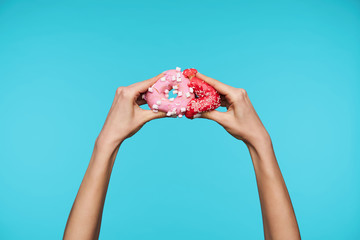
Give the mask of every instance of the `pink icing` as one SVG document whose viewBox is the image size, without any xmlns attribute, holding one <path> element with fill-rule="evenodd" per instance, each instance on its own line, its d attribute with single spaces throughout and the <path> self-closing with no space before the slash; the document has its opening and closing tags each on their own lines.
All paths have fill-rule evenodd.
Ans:
<svg viewBox="0 0 360 240">
<path fill-rule="evenodd" d="M 181 71 L 173 70 L 167 70 L 164 75 L 165 81 L 162 81 L 160 78 L 152 87 L 152 92 L 148 91 L 145 93 L 144 98 L 147 102 L 149 106 L 152 110 L 156 111 L 156 110 L 168 113 L 168 116 L 178 116 L 185 115 L 185 112 L 181 112 L 181 108 L 186 109 L 187 105 L 191 100 L 195 98 L 194 93 L 191 93 L 188 85 L 191 81 L 183 75 Z M 166 96 L 165 90 L 171 91 L 175 85 L 178 87 L 177 91 L 182 93 L 181 97 L 178 94 L 174 101 L 170 101 Z M 161 104 L 158 104 L 158 101 L 161 101 Z M 189 98 L 186 93 L 190 94 Z M 182 80 L 178 81 L 178 78 Z M 176 75 L 179 74 L 179 77 Z M 175 80 L 172 79 L 175 78 Z"/>
</svg>

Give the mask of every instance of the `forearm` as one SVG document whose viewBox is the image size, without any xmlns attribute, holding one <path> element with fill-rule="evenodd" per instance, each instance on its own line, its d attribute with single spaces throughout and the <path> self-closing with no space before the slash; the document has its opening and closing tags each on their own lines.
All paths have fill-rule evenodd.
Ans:
<svg viewBox="0 0 360 240">
<path fill-rule="evenodd" d="M 289 195 L 282 175 L 275 156 L 271 142 L 270 137 L 266 137 L 254 145 L 248 145 L 255 171 L 259 194 L 262 212 L 264 229 L 265 239 L 300 239 L 300 235 L 295 215 Z"/>
<path fill-rule="evenodd" d="M 71 210 L 65 230 L 64 235 L 64 239 L 94 239 L 98 238 L 103 208 L 107 190 L 113 166 L 119 147 L 111 147 L 101 144 L 97 141 L 88 167 Z"/>
</svg>

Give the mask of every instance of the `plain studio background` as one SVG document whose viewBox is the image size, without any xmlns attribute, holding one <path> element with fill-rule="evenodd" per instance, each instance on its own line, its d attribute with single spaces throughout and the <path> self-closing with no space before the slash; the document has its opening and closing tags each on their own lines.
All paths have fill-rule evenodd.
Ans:
<svg viewBox="0 0 360 240">
<path fill-rule="evenodd" d="M 360 178 L 359 147 L 360 33 L 360 1 L 181 1 L 73 1 L 0 1 L 0 239 L 61 239 L 69 212 L 90 158 L 95 140 L 107 115 L 117 87 L 150 78 L 167 69 L 195 67 L 203 73 L 233 86 L 245 88 L 264 123 L 271 135 L 280 166 L 290 192 L 303 239 L 360 239 Z M 244 144 L 234 139 L 216 123 L 207 120 L 161 119 L 145 125 L 141 131 L 122 145 L 115 164 L 105 205 L 101 234 L 101 239 L 262 239 L 263 235 L 260 207 L 254 174 L 249 154 Z"/>
</svg>

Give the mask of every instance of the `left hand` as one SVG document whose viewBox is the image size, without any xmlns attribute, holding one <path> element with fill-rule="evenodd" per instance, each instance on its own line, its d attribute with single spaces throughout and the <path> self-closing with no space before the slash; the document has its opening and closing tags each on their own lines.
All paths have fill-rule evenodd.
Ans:
<svg viewBox="0 0 360 240">
<path fill-rule="evenodd" d="M 271 145 L 270 137 L 254 108 L 249 98 L 247 93 L 244 89 L 232 87 L 212 78 L 206 76 L 197 72 L 196 77 L 203 80 L 215 88 L 221 95 L 221 106 L 226 107 L 228 111 L 222 112 L 216 110 L 201 113 L 201 117 L 213 120 L 217 122 L 224 127 L 224 129 L 237 139 L 244 141 L 246 145 L 250 146 L 265 145 L 263 144 Z"/>
<path fill-rule="evenodd" d="M 141 98 L 142 93 L 145 93 L 157 80 L 163 76 L 163 73 L 157 76 L 147 80 L 130 85 L 126 87 L 119 87 L 117 90 L 111 107 L 103 127 L 97 139 L 97 143 L 101 143 L 103 145 L 109 145 L 115 148 L 123 141 L 136 133 L 147 122 L 154 119 L 165 117 L 167 113 L 159 112 L 155 113 L 151 110 L 145 110 L 139 107 L 147 102 Z"/>
</svg>

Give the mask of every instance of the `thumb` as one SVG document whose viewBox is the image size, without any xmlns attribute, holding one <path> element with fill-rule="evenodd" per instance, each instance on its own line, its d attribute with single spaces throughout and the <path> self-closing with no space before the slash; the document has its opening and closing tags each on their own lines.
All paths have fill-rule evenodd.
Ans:
<svg viewBox="0 0 360 240">
<path fill-rule="evenodd" d="M 144 111 L 145 119 L 146 122 L 150 121 L 154 119 L 162 118 L 166 117 L 166 113 L 164 112 L 154 112 L 151 110 L 142 110 Z"/>
<path fill-rule="evenodd" d="M 215 121 L 221 125 L 226 121 L 226 113 L 224 112 L 222 112 L 215 110 L 211 111 L 201 113 L 201 118 L 209 119 Z"/>
</svg>

